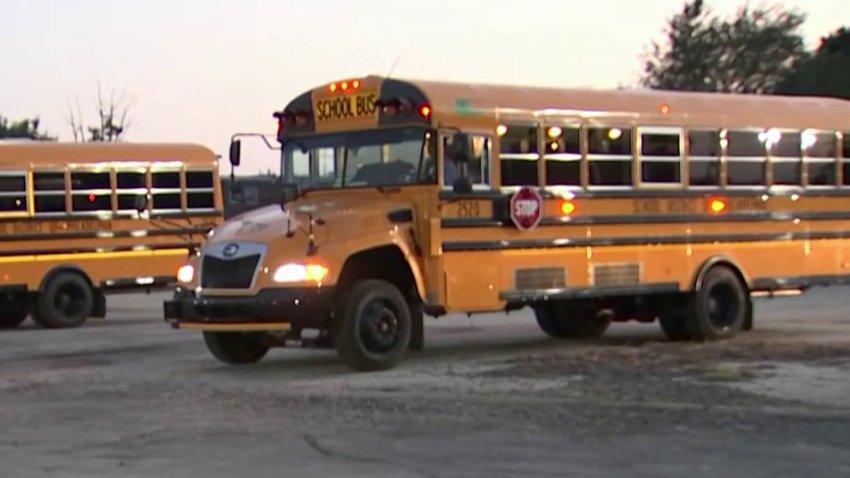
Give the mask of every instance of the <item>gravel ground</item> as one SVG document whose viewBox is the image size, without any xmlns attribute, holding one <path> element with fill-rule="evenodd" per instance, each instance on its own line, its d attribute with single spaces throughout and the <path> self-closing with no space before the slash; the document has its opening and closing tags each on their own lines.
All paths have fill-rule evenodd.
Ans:
<svg viewBox="0 0 850 478">
<path fill-rule="evenodd" d="M 29 326 L 0 335 L 0 477 L 83 476 L 333 476 L 690 476 L 850 476 L 850 316 L 850 296 L 828 288 L 796 298 L 757 303 L 756 330 L 727 342 L 711 344 L 666 343 L 656 325 L 617 324 L 601 341 L 557 343 L 544 337 L 528 313 L 428 321 L 427 351 L 410 355 L 396 370 L 356 375 L 338 363 L 333 351 L 276 350 L 255 366 L 227 367 L 212 360 L 197 333 L 170 330 L 160 319 L 162 295 L 111 297 L 109 318 L 76 330 L 46 331 Z"/>
</svg>

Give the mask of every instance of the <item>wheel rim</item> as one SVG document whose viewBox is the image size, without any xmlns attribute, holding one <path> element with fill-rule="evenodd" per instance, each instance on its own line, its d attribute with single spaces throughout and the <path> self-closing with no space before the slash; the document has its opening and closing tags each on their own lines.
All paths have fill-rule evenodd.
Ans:
<svg viewBox="0 0 850 478">
<path fill-rule="evenodd" d="M 54 307 L 66 318 L 75 318 L 80 316 L 86 312 L 87 302 L 86 292 L 83 288 L 75 284 L 66 284 L 59 288 L 54 298 Z"/>
<path fill-rule="evenodd" d="M 727 284 L 717 284 L 710 289 L 707 304 L 709 319 L 712 325 L 722 330 L 728 330 L 736 322 L 741 303 L 733 287 Z"/>
<path fill-rule="evenodd" d="M 390 352 L 398 342 L 400 334 L 400 322 L 395 311 L 387 302 L 380 300 L 374 300 L 367 303 L 362 310 L 358 322 L 360 339 L 367 352 L 375 354 L 382 354 Z"/>
</svg>

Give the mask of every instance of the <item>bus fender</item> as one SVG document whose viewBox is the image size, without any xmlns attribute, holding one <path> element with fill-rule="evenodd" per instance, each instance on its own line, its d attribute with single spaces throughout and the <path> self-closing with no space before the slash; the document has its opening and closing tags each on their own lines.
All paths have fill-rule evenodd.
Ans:
<svg viewBox="0 0 850 478">
<path fill-rule="evenodd" d="M 719 265 L 723 265 L 730 268 L 739 278 L 744 286 L 748 289 L 752 286 L 749 278 L 745 273 L 740 265 L 733 259 L 725 255 L 716 255 L 709 258 L 701 265 L 696 274 L 693 281 L 691 290 L 695 291 L 701 288 L 704 276 L 713 267 Z"/>
</svg>

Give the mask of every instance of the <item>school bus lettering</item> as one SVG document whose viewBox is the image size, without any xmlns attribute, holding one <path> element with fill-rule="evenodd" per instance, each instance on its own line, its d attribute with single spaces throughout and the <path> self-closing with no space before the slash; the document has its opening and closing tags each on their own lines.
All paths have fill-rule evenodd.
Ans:
<svg viewBox="0 0 850 478">
<path fill-rule="evenodd" d="M 763 211 L 767 209 L 767 203 L 759 197 L 737 197 L 730 200 L 731 209 L 735 211 L 746 211 L 750 210 Z"/>
<path fill-rule="evenodd" d="M 692 214 L 700 212 L 698 209 L 697 202 L 690 198 L 638 198 L 633 200 L 633 213 L 638 214 Z"/>
<path fill-rule="evenodd" d="M 645 198 L 633 199 L 633 212 L 636 214 L 658 214 L 662 213 L 662 205 L 661 201 L 657 199 Z"/>
<path fill-rule="evenodd" d="M 315 112 L 316 122 L 329 122 L 361 119 L 367 117 L 372 116 L 378 111 L 375 102 L 378 96 L 373 92 L 358 93 L 360 94 L 343 95 L 321 98 L 316 101 Z"/>
</svg>

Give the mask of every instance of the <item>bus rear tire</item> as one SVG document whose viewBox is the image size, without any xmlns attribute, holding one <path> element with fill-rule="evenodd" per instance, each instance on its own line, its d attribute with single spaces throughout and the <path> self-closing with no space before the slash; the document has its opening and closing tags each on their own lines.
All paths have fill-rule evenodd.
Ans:
<svg viewBox="0 0 850 478">
<path fill-rule="evenodd" d="M 719 340 L 732 337 L 745 328 L 750 307 L 750 298 L 745 286 L 734 271 L 724 266 L 715 266 L 707 271 L 698 290 L 691 296 L 686 321 L 686 329 L 692 340 L 700 341 Z"/>
<path fill-rule="evenodd" d="M 40 327 L 53 329 L 64 328 L 74 328 L 83 325 L 92 313 L 94 305 L 94 292 L 88 280 L 78 273 L 67 271 L 55 273 L 49 280 L 38 294 L 32 312 L 33 319 Z"/>
<path fill-rule="evenodd" d="M 10 304 L 0 311 L 0 329 L 12 329 L 17 327 L 27 319 L 29 313 L 25 299 L 21 302 L 17 302 Z"/>
<path fill-rule="evenodd" d="M 562 339 L 589 339 L 601 337 L 607 330 L 611 322 L 611 314 L 598 310 L 590 304 L 564 301 L 546 302 L 534 308 L 535 318 L 542 331 L 551 337 Z"/>
<path fill-rule="evenodd" d="M 403 357 L 409 347 L 412 333 L 412 323 L 411 312 L 407 301 L 397 287 L 390 283 L 382 280 L 363 280 L 355 283 L 340 295 L 334 316 L 334 342 L 339 358 L 351 369 L 362 372 L 386 370 L 395 367 Z"/>
<path fill-rule="evenodd" d="M 209 351 L 218 360 L 229 365 L 249 364 L 258 362 L 265 357 L 270 348 L 263 340 L 265 334 L 253 332 L 249 333 L 237 332 L 218 332 L 204 331 L 203 335 L 205 343 Z"/>
</svg>

